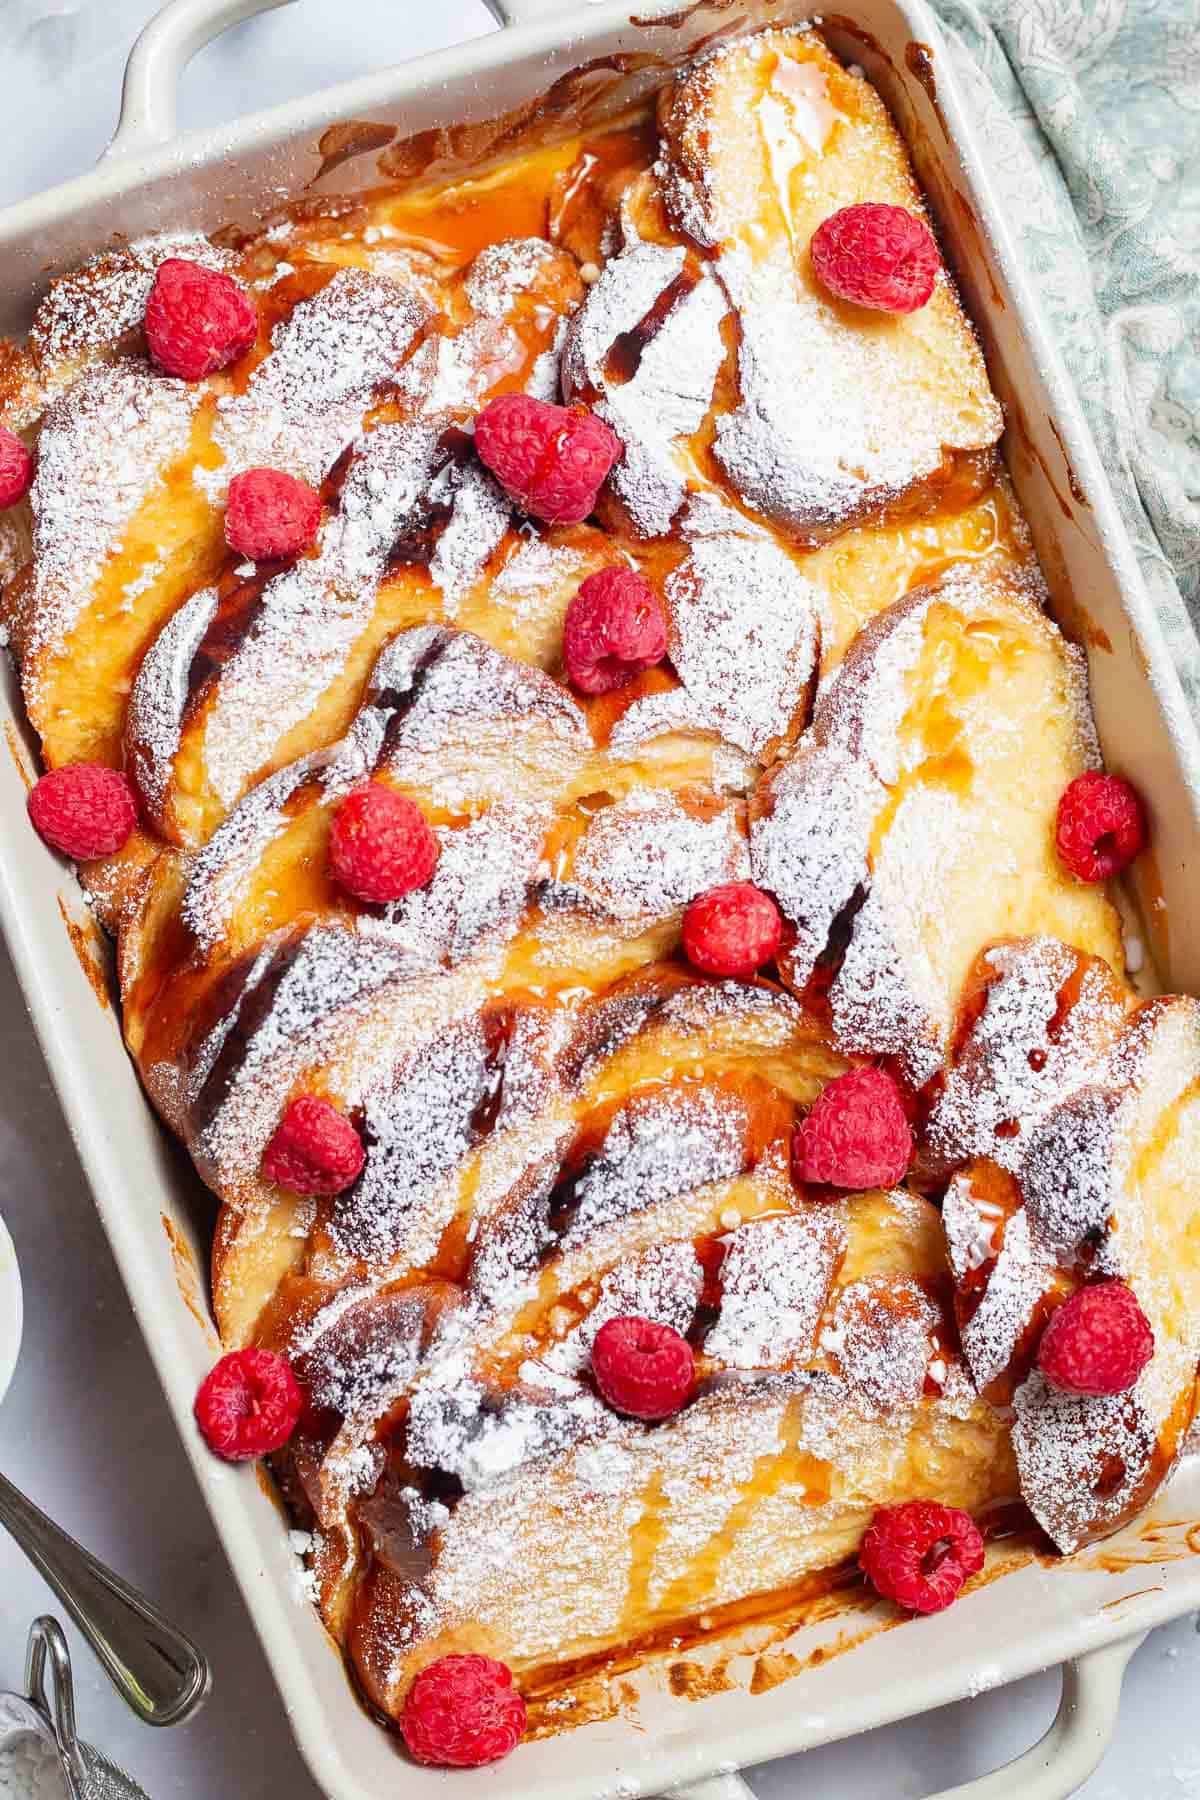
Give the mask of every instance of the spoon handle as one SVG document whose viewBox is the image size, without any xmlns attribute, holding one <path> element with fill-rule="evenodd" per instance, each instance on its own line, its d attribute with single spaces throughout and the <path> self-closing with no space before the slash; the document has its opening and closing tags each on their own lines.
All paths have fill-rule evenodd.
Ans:
<svg viewBox="0 0 1200 1800">
<path fill-rule="evenodd" d="M 192 1714 L 207 1696 L 211 1679 L 208 1663 L 196 1646 L 139 1593 L 72 1539 L 0 1475 L 0 1520 L 61 1601 L 126 1702 L 144 1722 L 160 1727 L 180 1723 Z"/>
</svg>

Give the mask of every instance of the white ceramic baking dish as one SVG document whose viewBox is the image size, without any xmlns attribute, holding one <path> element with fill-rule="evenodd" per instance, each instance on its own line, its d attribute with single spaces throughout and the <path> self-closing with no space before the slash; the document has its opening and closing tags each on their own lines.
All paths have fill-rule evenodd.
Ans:
<svg viewBox="0 0 1200 1800">
<path fill-rule="evenodd" d="M 97 1205 L 202 1488 L 312 1770 L 332 1800 L 373 1800 L 400 1787 L 413 1800 L 488 1794 L 489 1800 L 583 1800 L 685 1789 L 692 1800 L 736 1800 L 748 1792 L 732 1770 L 882 1724 L 1065 1661 L 1063 1705 L 1047 1739 L 1016 1764 L 953 1795 L 1059 1800 L 1086 1778 L 1112 1733 L 1126 1658 L 1147 1628 L 1199 1606 L 1200 1468 L 1185 1465 L 1145 1518 L 1108 1545 L 1052 1569 L 1034 1563 L 982 1588 L 946 1615 L 884 1632 L 754 1697 L 744 1684 L 695 1702 L 658 1693 L 645 1703 L 636 1729 L 621 1715 L 523 1748 L 503 1766 L 452 1778 L 400 1765 L 394 1744 L 360 1709 L 315 1614 L 300 1595 L 283 1519 L 251 1474 L 208 1459 L 191 1424 L 191 1400 L 216 1346 L 202 1294 L 211 1208 L 182 1154 L 157 1127 L 122 1048 L 116 1013 L 97 1004 L 85 940 L 63 929 L 63 916 L 87 922 L 74 884 L 26 826 L 24 772 L 33 766 L 15 682 L 6 669 L 0 703 L 13 756 L 0 755 L 0 918 Z M 174 0 L 147 29 L 130 59 L 118 134 L 94 173 L 0 214 L 0 330 L 23 331 L 46 278 L 118 235 L 252 220 L 313 183 L 318 194 L 372 184 L 380 142 L 407 143 L 470 159 L 494 136 L 486 131 L 433 137 L 434 128 L 484 122 L 552 93 L 533 121 L 544 132 L 615 114 L 713 34 L 802 18 L 803 0 L 632 0 L 631 4 L 490 0 L 509 30 L 221 128 L 173 137 L 175 83 L 186 59 L 219 29 L 281 0 Z M 1200 893 L 1188 878 L 1200 845 L 1200 747 L 1090 437 L 995 205 L 938 29 L 922 0 L 839 0 L 848 12 L 823 18 L 833 46 L 877 81 L 910 144 L 1009 416 L 1009 460 L 1065 625 L 1089 643 L 1096 714 L 1109 759 L 1150 797 L 1156 855 L 1142 899 L 1165 985 L 1200 990 Z M 321 178 L 320 137 L 350 119 L 377 127 L 337 138 L 361 151 Z M 802 1661 L 845 1628 L 809 1625 L 790 1647 Z"/>
</svg>

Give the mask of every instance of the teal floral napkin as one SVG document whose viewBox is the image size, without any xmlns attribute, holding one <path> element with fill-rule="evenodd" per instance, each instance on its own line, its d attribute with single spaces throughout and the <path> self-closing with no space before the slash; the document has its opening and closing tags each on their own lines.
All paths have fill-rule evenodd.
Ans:
<svg viewBox="0 0 1200 1800">
<path fill-rule="evenodd" d="M 1200 341 L 1200 4 L 1191 0 L 934 0 L 979 123 L 991 171 L 1090 422 L 1193 709 L 1200 715 Z"/>
</svg>

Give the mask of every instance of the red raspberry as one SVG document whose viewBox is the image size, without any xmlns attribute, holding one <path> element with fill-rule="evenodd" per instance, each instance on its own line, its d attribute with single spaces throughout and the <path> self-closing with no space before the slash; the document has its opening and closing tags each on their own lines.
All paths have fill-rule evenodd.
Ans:
<svg viewBox="0 0 1200 1800">
<path fill-rule="evenodd" d="M 956 1599 L 966 1580 L 983 1568 L 984 1542 L 969 1513 L 933 1502 L 916 1501 L 878 1509 L 860 1547 L 860 1565 L 878 1593 L 910 1611 L 927 1614 L 942 1610 Z"/>
<path fill-rule="evenodd" d="M 327 1099 L 313 1095 L 303 1095 L 291 1102 L 265 1150 L 261 1164 L 264 1179 L 302 1195 L 334 1195 L 348 1188 L 361 1172 L 366 1157 L 362 1142 L 352 1123 Z"/>
<path fill-rule="evenodd" d="M 1058 854 L 1067 868 L 1083 882 L 1101 882 L 1122 871 L 1144 847 L 1147 835 L 1143 809 L 1137 791 L 1124 779 L 1096 771 L 1088 771 L 1075 778 L 1064 791 L 1057 810 L 1056 839 Z"/>
<path fill-rule="evenodd" d="M 895 314 L 907 314 L 922 308 L 930 299 L 941 260 L 936 241 L 925 222 L 903 208 L 881 203 L 867 203 L 844 207 L 822 222 L 812 237 L 810 251 L 814 273 L 827 291 L 859 305 Z"/>
<path fill-rule="evenodd" d="M 678 1412 L 689 1396 L 694 1378 L 694 1354 L 687 1340 L 672 1328 L 634 1315 L 608 1320 L 596 1335 L 592 1350 L 593 1375 L 602 1398 L 616 1411 L 646 1421 L 660 1421 Z"/>
<path fill-rule="evenodd" d="M 465 1768 L 482 1766 L 508 1757 L 521 1739 L 526 1725 L 526 1705 L 520 1694 L 513 1688 L 511 1671 L 505 1664 L 478 1654 L 448 1655 L 430 1664 L 416 1677 L 407 1696 L 399 1724 L 409 1752 L 420 1764 Z"/>
<path fill-rule="evenodd" d="M 829 1083 L 798 1127 L 793 1142 L 793 1166 L 799 1180 L 859 1191 L 895 1185 L 902 1179 L 913 1151 L 912 1132 L 895 1083 L 883 1070 L 870 1066 L 854 1069 Z"/>
<path fill-rule="evenodd" d="M 320 520 L 321 503 L 319 494 L 305 482 L 285 472 L 257 467 L 235 476 L 229 484 L 224 532 L 228 543 L 238 553 L 256 561 L 294 557 L 314 540 Z"/>
<path fill-rule="evenodd" d="M 330 837 L 330 857 L 334 877 L 343 889 L 364 902 L 381 904 L 396 900 L 430 882 L 440 854 L 438 841 L 417 804 L 377 781 L 370 781 L 348 795 L 338 810 Z"/>
<path fill-rule="evenodd" d="M 147 303 L 144 326 L 150 358 L 167 374 L 195 381 L 231 363 L 248 350 L 257 337 L 258 315 L 250 294 L 228 275 L 183 258 L 168 258 L 158 267 Z"/>
<path fill-rule="evenodd" d="M 491 400 L 475 418 L 475 442 L 479 456 L 519 507 L 528 514 L 549 523 L 579 523 L 593 511 L 599 490 L 621 451 L 620 439 L 598 417 L 582 408 L 568 408 L 511 393 Z"/>
<path fill-rule="evenodd" d="M 744 881 L 721 885 L 693 899 L 685 911 L 682 930 L 683 948 L 690 963 L 713 975 L 747 978 L 773 957 L 778 950 L 782 935 L 782 921 L 778 908 L 770 896 L 752 884 Z"/>
<path fill-rule="evenodd" d="M 137 809 L 133 791 L 124 774 L 104 765 L 78 762 L 53 770 L 39 779 L 28 796 L 28 812 L 34 827 L 49 845 L 76 860 L 85 861 L 118 852 L 127 842 L 137 823 Z"/>
<path fill-rule="evenodd" d="M 252 1460 L 282 1448 L 294 1432 L 303 1407 L 303 1394 L 286 1358 L 270 1350 L 249 1348 L 222 1356 L 201 1385 L 194 1404 L 194 1416 L 208 1446 L 215 1454 L 229 1462 Z"/>
<path fill-rule="evenodd" d="M 614 564 L 584 579 L 569 605 L 564 621 L 563 650 L 568 677 L 576 688 L 589 695 L 605 694 L 626 685 L 638 672 L 661 661 L 667 648 L 667 626 L 661 603 L 644 577 L 626 566 Z"/>
<path fill-rule="evenodd" d="M 1065 1392 L 1091 1396 L 1113 1396 L 1131 1388 L 1154 1355 L 1154 1332 L 1134 1292 L 1121 1280 L 1108 1280 L 1081 1288 L 1053 1313 L 1042 1334 L 1037 1353 L 1038 1365 L 1049 1384 Z"/>
<path fill-rule="evenodd" d="M 31 486 L 34 476 L 34 457 L 18 435 L 7 428 L 0 426 L 0 509 L 11 507 L 23 498 Z"/>
</svg>

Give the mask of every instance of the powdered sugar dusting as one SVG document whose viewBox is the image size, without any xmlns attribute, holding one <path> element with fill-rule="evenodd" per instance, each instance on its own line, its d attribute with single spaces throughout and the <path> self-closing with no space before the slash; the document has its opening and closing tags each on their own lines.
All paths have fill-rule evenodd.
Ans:
<svg viewBox="0 0 1200 1800">
<path fill-rule="evenodd" d="M 633 1100 L 614 1117 L 599 1153 L 577 1185 L 578 1210 L 561 1243 L 565 1251 L 584 1242 L 592 1232 L 690 1190 L 741 1172 L 745 1159 L 744 1143 L 747 1117 L 743 1100 L 716 1090 L 687 1086 L 671 1088 Z"/>
<path fill-rule="evenodd" d="M 727 804 L 708 817 L 693 816 L 673 793 L 636 787 L 622 799 L 595 814 L 576 849 L 573 871 L 561 894 L 548 894 L 547 909 L 579 896 L 625 926 L 670 915 L 707 888 L 749 876 L 749 860 L 735 805 Z"/>
<path fill-rule="evenodd" d="M 366 435 L 350 466 L 338 510 L 322 526 L 316 557 L 302 559 L 266 584 L 248 635 L 224 666 L 203 723 L 204 756 L 209 781 L 222 802 L 231 806 L 248 781 L 266 761 L 275 743 L 307 714 L 338 673 L 352 644 L 369 619 L 390 546 L 422 496 L 437 452 L 433 429 L 420 425 L 382 426 Z"/>
<path fill-rule="evenodd" d="M 976 1383 L 982 1392 L 1004 1375 L 1023 1341 L 1040 1298 L 1052 1285 L 1055 1273 L 1053 1264 L 1033 1247 L 1027 1213 L 1022 1209 L 1004 1226 L 1003 1244 L 990 1269 L 982 1299 L 961 1332 L 964 1353 Z"/>
<path fill-rule="evenodd" d="M 837 749 L 807 742 L 792 758 L 772 773 L 765 790 L 766 807 L 751 818 L 750 851 L 754 881 L 775 896 L 796 931 L 796 943 L 789 955 L 795 986 L 805 985 L 828 941 L 837 916 L 868 879 L 868 848 L 872 823 L 887 795 L 868 766 Z"/>
<path fill-rule="evenodd" d="M 392 724 L 381 766 L 396 782 L 418 785 L 438 804 L 463 808 L 506 794 L 548 798 L 577 770 L 592 746 L 583 715 L 567 691 L 544 673 L 501 653 L 474 634 L 420 627 L 394 641 L 374 679 L 377 685 L 414 686 L 414 699 Z M 420 660 L 419 682 L 400 673 L 400 657 L 411 667 Z"/>
<path fill-rule="evenodd" d="M 1058 1018 L 1060 993 L 1079 965 L 1079 954 L 1053 939 L 1039 938 L 988 950 L 985 960 L 994 973 L 982 1012 L 931 1110 L 924 1138 L 931 1163 L 947 1168 L 979 1155 L 987 1155 L 1013 1172 L 1023 1161 L 1031 1130 L 1068 1091 L 1093 1079 L 1100 1071 L 1125 1013 L 1126 997 L 1101 965 L 1085 967 L 1076 997 L 1063 1019 Z"/>
<path fill-rule="evenodd" d="M 603 1324 L 614 1318 L 631 1316 L 648 1319 L 685 1334 L 691 1325 L 703 1282 L 703 1273 L 691 1242 L 671 1242 L 652 1246 L 636 1258 L 620 1263 L 602 1278 L 596 1300 L 583 1321 L 527 1368 L 526 1379 L 535 1380 L 543 1368 L 559 1374 L 578 1375 L 587 1367 L 594 1339 Z"/>
<path fill-rule="evenodd" d="M 1110 1530 L 1139 1500 L 1156 1443 L 1156 1427 L 1144 1404 L 1139 1388 L 1128 1394 L 1104 1398 L 1079 1397 L 1054 1390 L 1037 1371 L 1016 1391 L 1013 1436 L 1026 1503 L 1067 1555 L 1108 1523 Z M 1102 1499 L 1096 1495 L 1098 1477 L 1106 1483 Z"/>
<path fill-rule="evenodd" d="M 37 472 L 31 494 L 33 513 L 33 586 L 25 638 L 26 655 L 59 651 L 83 613 L 105 561 L 142 504 L 162 481 L 162 468 L 181 454 L 188 443 L 197 396 L 193 387 L 156 374 L 140 361 L 125 360 L 89 369 L 48 411 L 40 436 Z"/>
<path fill-rule="evenodd" d="M 39 369 L 42 404 L 46 404 L 90 362 L 114 351 L 123 338 L 141 324 L 156 271 L 166 258 L 179 257 L 214 270 L 229 270 L 234 256 L 193 232 L 140 238 L 121 249 L 101 252 L 73 272 L 52 282 L 35 315 L 28 342 Z"/>
<path fill-rule="evenodd" d="M 817 651 L 816 592 L 784 551 L 769 539 L 727 532 L 698 538 L 683 563 L 667 577 L 665 589 L 669 610 L 669 653 L 687 698 L 680 704 L 675 694 L 643 698 L 628 709 L 611 735 L 614 746 L 636 743 L 664 728 L 674 730 L 683 725 L 712 730 L 748 754 L 760 757 L 769 744 L 785 735 L 804 705 L 815 668 Z"/>
<path fill-rule="evenodd" d="M 900 1278 L 873 1277 L 847 1284 L 836 1296 L 830 1325 L 821 1334 L 820 1345 L 847 1380 L 860 1405 L 869 1413 L 889 1414 L 915 1407 L 922 1395 L 930 1354 L 930 1340 L 939 1320 L 936 1310 L 917 1283 Z"/>
<path fill-rule="evenodd" d="M 197 469 L 195 479 L 214 503 L 221 502 L 230 477 L 244 469 L 263 466 L 281 469 L 317 485 L 360 429 L 362 414 L 377 388 L 393 377 L 428 319 L 427 309 L 416 293 L 361 269 L 340 269 L 316 295 L 299 303 L 286 320 L 274 329 L 270 353 L 251 375 L 246 392 L 219 400 L 212 436 L 225 461 L 215 470 Z"/>
<path fill-rule="evenodd" d="M 732 1233 L 721 1273 L 723 1293 L 719 1318 L 705 1338 L 704 1354 L 718 1363 L 738 1369 L 781 1368 L 810 1349 L 846 1239 L 845 1222 L 832 1207 L 746 1223 Z"/>
<path fill-rule="evenodd" d="M 698 429 L 708 408 L 724 351 L 719 325 L 728 308 L 724 294 L 705 271 L 675 303 L 642 350 L 636 371 L 622 383 L 608 374 L 609 355 L 619 337 L 637 327 L 685 269 L 684 249 L 637 242 L 609 264 L 592 289 L 569 331 L 562 364 L 567 398 L 584 393 L 593 399 L 595 411 L 614 429 L 624 445 L 624 455 L 609 479 L 642 536 L 665 535 L 686 496 L 685 472 L 675 447 Z"/>
<path fill-rule="evenodd" d="M 131 745 L 134 774 L 144 803 L 154 816 L 160 816 L 166 800 L 171 765 L 180 745 L 183 718 L 189 694 L 189 673 L 195 656 L 212 621 L 218 605 L 218 591 L 210 586 L 193 594 L 163 627 L 143 660 L 133 687 L 126 718 L 126 742 Z"/>
</svg>

